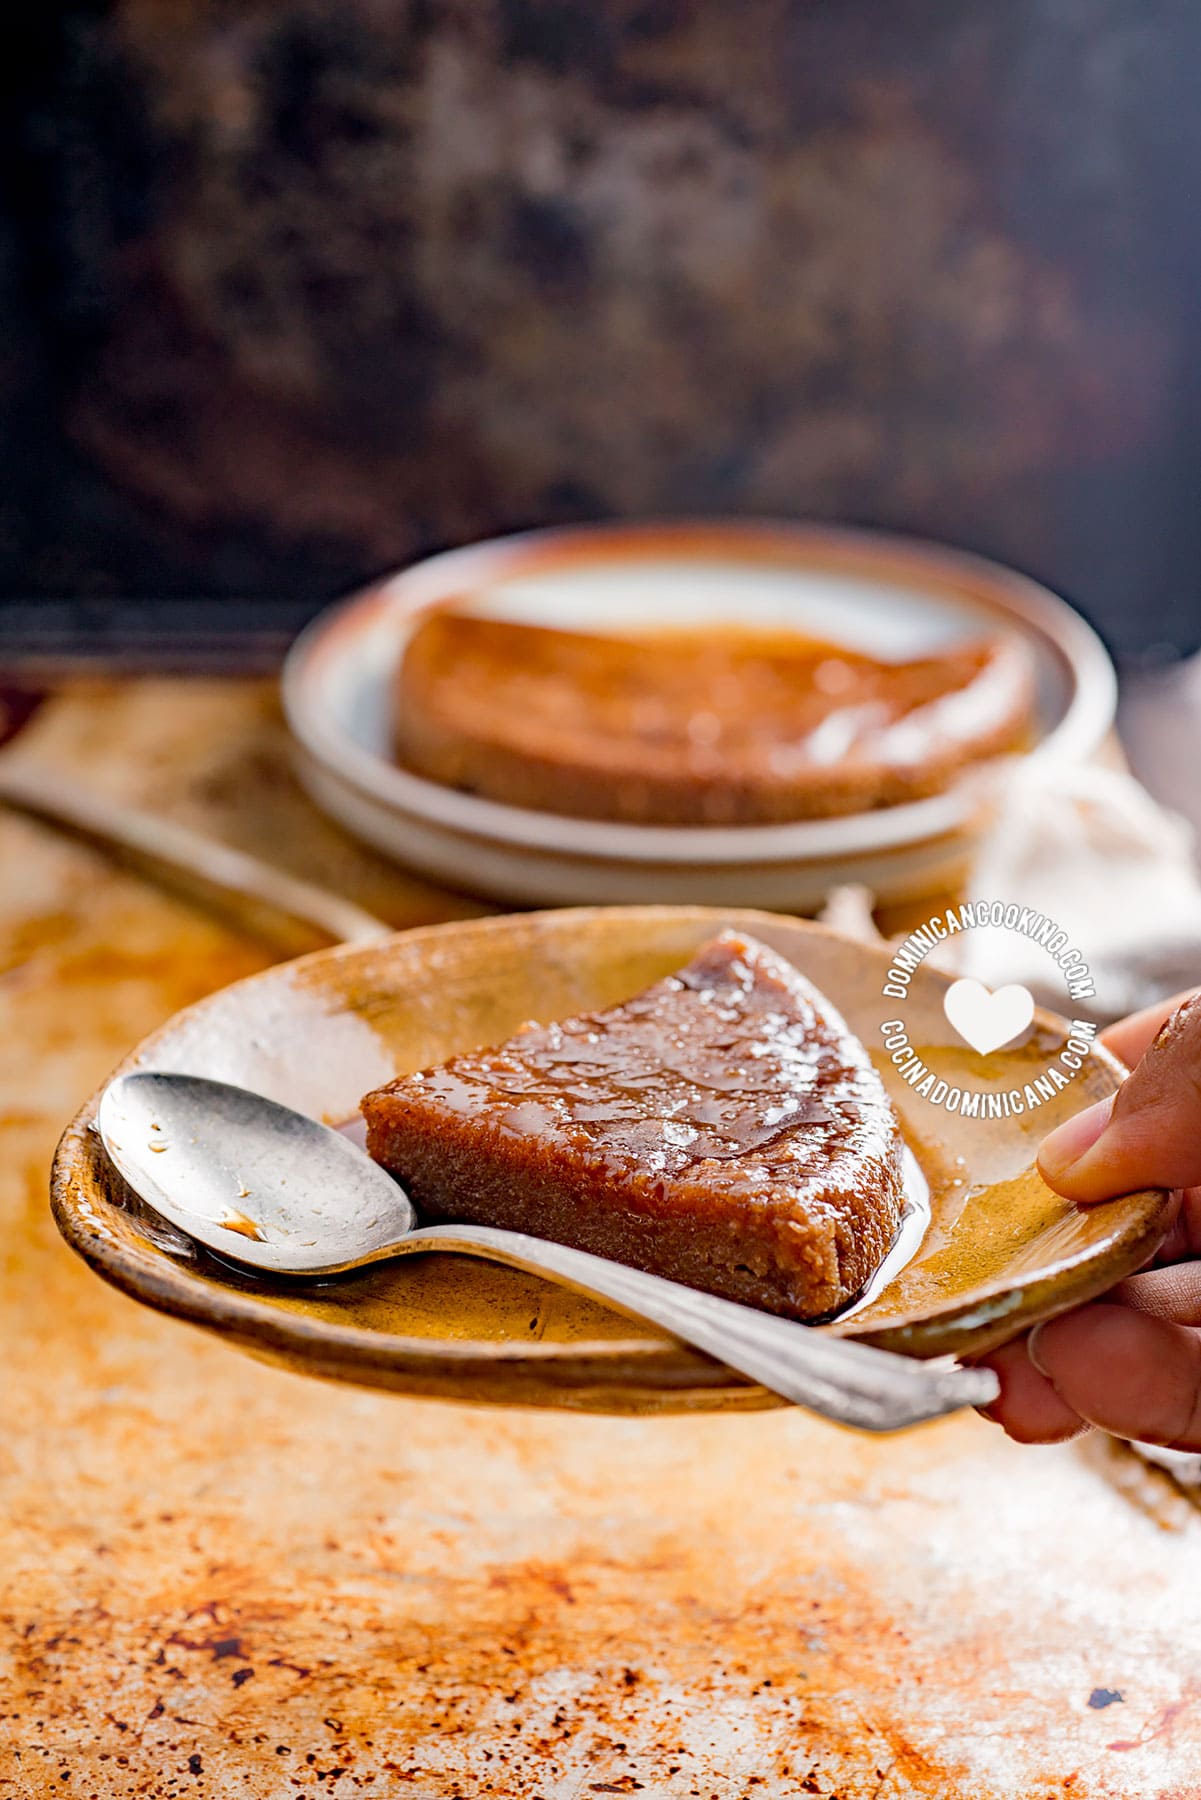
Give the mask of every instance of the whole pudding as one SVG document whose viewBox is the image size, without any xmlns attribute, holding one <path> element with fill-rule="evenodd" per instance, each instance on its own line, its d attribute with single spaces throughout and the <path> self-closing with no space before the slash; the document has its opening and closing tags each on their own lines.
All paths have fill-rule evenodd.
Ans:
<svg viewBox="0 0 1201 1800">
<path fill-rule="evenodd" d="M 789 633 L 715 627 L 610 636 L 524 624 L 451 608 L 435 611 L 418 627 L 405 650 L 398 679 L 395 743 L 399 763 L 430 780 L 508 804 L 577 817 L 651 824 L 702 825 L 770 823 L 855 813 L 941 792 L 968 764 L 1021 746 L 1030 728 L 1033 686 L 1028 653 L 1016 638 L 998 636 L 960 643 L 908 661 L 890 661 Z"/>
</svg>

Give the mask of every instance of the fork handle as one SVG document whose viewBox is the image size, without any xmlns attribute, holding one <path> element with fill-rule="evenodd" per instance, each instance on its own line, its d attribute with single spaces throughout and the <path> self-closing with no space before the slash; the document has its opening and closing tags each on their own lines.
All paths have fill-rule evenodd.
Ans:
<svg viewBox="0 0 1201 1800">
<path fill-rule="evenodd" d="M 442 1251 L 472 1254 L 545 1276 L 558 1283 L 604 1301 L 635 1318 L 655 1324 L 782 1397 L 828 1419 L 871 1432 L 889 1432 L 996 1398 L 999 1383 L 990 1369 L 926 1364 L 811 1328 L 570 1247 L 522 1234 L 481 1226 L 451 1224 L 420 1228 L 397 1243 L 391 1253 Z"/>
</svg>

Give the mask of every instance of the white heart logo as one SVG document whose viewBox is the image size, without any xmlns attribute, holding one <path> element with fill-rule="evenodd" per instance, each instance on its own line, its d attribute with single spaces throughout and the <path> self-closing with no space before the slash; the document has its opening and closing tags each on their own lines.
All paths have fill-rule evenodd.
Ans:
<svg viewBox="0 0 1201 1800">
<path fill-rule="evenodd" d="M 955 1031 L 968 1045 L 982 1055 L 986 1055 L 1008 1043 L 1028 1028 L 1033 1019 L 1034 1000 L 1028 989 L 1018 984 L 1010 984 L 993 991 L 975 979 L 963 978 L 953 982 L 944 995 L 944 1013 Z"/>
</svg>

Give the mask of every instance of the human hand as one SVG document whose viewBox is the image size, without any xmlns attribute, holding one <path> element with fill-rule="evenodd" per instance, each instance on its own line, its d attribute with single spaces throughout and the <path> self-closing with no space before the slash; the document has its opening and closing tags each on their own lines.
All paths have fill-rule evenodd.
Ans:
<svg viewBox="0 0 1201 1800">
<path fill-rule="evenodd" d="M 1120 1283 L 1101 1299 L 1045 1323 L 984 1359 L 998 1374 L 1002 1393 L 986 1412 L 1019 1442 L 1060 1442 L 1093 1424 L 1121 1437 L 1189 1450 L 1201 1449 L 1201 1086 L 1201 990 L 1130 1016 L 1102 1034 L 1102 1042 L 1133 1069 L 1115 1097 L 1092 1106 L 1053 1131 L 1039 1148 L 1039 1167 L 1050 1186 L 1067 1197 L 1086 1204 L 1150 1186 L 1173 1189 L 1173 1223 L 1153 1267 Z"/>
</svg>

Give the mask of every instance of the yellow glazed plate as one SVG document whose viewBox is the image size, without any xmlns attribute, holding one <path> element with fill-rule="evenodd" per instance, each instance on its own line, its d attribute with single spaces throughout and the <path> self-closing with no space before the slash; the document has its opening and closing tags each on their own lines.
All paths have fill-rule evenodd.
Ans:
<svg viewBox="0 0 1201 1800">
<path fill-rule="evenodd" d="M 1037 1143 L 1055 1122 L 1114 1089 L 1124 1073 L 1114 1058 L 1095 1048 L 1065 1090 L 1035 1109 L 996 1119 L 964 1117 L 917 1095 L 899 1075 L 884 1046 L 883 1022 L 903 1014 L 910 1042 L 937 1079 L 983 1092 L 1021 1092 L 1064 1050 L 1066 1022 L 1040 1011 L 1028 1042 L 981 1058 L 957 1041 L 941 1005 L 949 978 L 920 965 L 904 1004 L 881 996 L 890 955 L 808 923 L 764 913 L 687 907 L 553 910 L 405 932 L 381 943 L 324 951 L 242 981 L 175 1016 L 121 1066 L 176 1069 L 240 1083 L 334 1124 L 352 1119 L 362 1093 L 395 1075 L 501 1039 L 527 1019 L 547 1020 L 621 1001 L 686 961 L 701 942 L 727 924 L 772 944 L 827 994 L 873 1053 L 931 1189 L 931 1219 L 916 1255 L 864 1309 L 825 1328 L 918 1356 L 978 1353 L 1033 1323 L 1101 1292 L 1147 1260 L 1164 1234 L 1165 1195 L 1153 1190 L 1082 1210 L 1051 1193 L 1033 1167 Z M 270 1285 L 211 1258 L 147 1210 L 114 1173 L 93 1130 L 95 1096 L 66 1131 L 52 1173 L 54 1215 L 67 1241 L 105 1278 L 148 1305 L 203 1326 L 256 1355 L 310 1374 L 460 1401 L 644 1412 L 779 1405 L 754 1384 L 652 1330 L 527 1274 L 453 1255 L 412 1258 L 320 1284 Z"/>
</svg>

